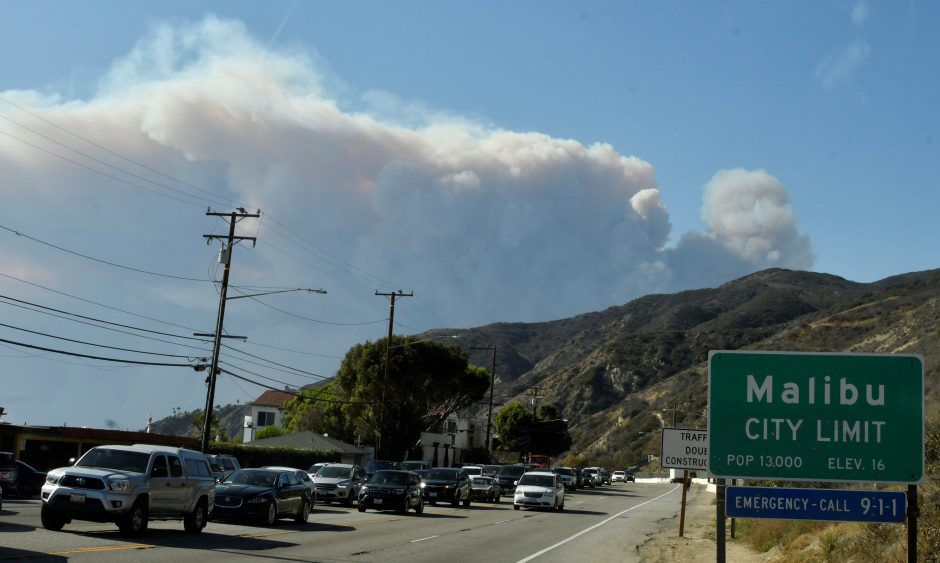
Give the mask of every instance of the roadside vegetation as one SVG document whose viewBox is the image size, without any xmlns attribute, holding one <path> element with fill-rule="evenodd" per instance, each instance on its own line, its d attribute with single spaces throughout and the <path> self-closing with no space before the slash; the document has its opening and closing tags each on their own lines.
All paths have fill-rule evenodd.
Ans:
<svg viewBox="0 0 940 563">
<path fill-rule="evenodd" d="M 779 520 L 752 520 L 739 520 L 737 527 L 737 539 L 759 552 L 767 555 L 769 560 L 778 563 L 828 562 L 907 562 L 906 526 L 902 524 L 872 524 L 847 522 L 837 523 Z M 934 420 L 928 423 L 925 451 L 925 483 L 919 487 L 918 560 L 925 562 L 940 562 L 940 421 Z"/>
</svg>

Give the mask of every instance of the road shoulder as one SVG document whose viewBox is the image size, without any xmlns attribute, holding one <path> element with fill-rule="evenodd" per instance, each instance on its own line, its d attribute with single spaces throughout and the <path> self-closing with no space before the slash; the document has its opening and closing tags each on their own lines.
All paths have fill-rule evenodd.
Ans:
<svg viewBox="0 0 940 563">
<path fill-rule="evenodd" d="M 716 515 L 715 494 L 707 491 L 705 485 L 694 484 L 687 495 L 687 505 L 683 538 L 678 536 L 679 526 L 679 515 L 678 506 L 675 516 L 663 522 L 658 532 L 637 548 L 641 563 L 673 563 L 679 561 L 690 563 L 699 563 L 714 562 L 716 558 Z M 742 543 L 733 541 L 729 538 L 726 544 L 726 561 L 730 563 L 751 563 L 765 561 L 763 555 L 754 551 Z M 725 528 L 730 532 L 730 527 Z"/>
</svg>

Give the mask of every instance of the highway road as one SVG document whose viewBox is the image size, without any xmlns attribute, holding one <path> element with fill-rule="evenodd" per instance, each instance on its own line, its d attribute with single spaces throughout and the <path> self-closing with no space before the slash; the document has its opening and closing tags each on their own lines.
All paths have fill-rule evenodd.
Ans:
<svg viewBox="0 0 940 563">
<path fill-rule="evenodd" d="M 673 484 L 619 483 L 610 486 L 568 493 L 564 512 L 513 510 L 510 497 L 503 497 L 501 504 L 473 503 L 470 508 L 442 506 L 427 507 L 423 515 L 368 511 L 361 514 L 354 508 L 318 504 L 308 523 L 298 524 L 287 518 L 270 527 L 210 522 L 201 535 L 185 535 L 181 522 L 151 522 L 148 534 L 130 541 L 120 537 L 115 525 L 74 521 L 57 533 L 41 528 L 39 500 L 4 499 L 0 520 L 0 561 L 69 561 L 103 563 L 113 561 L 156 562 L 269 561 L 280 562 L 468 562 L 518 562 L 637 561 L 636 548 L 679 512 L 681 489 Z"/>
</svg>

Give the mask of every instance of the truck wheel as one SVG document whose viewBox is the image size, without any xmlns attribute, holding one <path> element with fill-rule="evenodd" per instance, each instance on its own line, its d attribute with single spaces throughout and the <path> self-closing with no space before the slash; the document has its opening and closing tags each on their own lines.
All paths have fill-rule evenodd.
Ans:
<svg viewBox="0 0 940 563">
<path fill-rule="evenodd" d="M 202 531 L 206 524 L 207 514 L 206 501 L 200 499 L 192 512 L 184 516 L 184 530 L 190 534 L 197 534 Z"/>
<path fill-rule="evenodd" d="M 463 505 L 465 508 L 469 508 L 471 504 L 471 500 L 469 492 L 466 498 L 464 500 Z"/>
<path fill-rule="evenodd" d="M 344 502 L 344 505 L 348 507 L 352 507 L 353 505 L 353 500 L 354 496 L 352 491 L 351 490 L 349 494 L 346 498 Z"/>
<path fill-rule="evenodd" d="M 419 500 L 419 502 L 415 509 L 416 514 L 421 515 L 424 511 L 424 502 L 423 495 Z"/>
<path fill-rule="evenodd" d="M 147 504 L 145 500 L 138 499 L 133 505 L 130 511 L 118 521 L 119 532 L 122 537 L 134 537 L 139 535 L 146 531 L 149 516 Z"/>
<path fill-rule="evenodd" d="M 55 531 L 61 530 L 66 522 L 66 518 L 61 514 L 50 508 L 44 504 L 41 510 L 41 521 L 44 528 L 48 530 Z"/>
<path fill-rule="evenodd" d="M 359 512 L 364 512 L 366 511 L 366 507 L 360 500 L 357 507 Z"/>
</svg>

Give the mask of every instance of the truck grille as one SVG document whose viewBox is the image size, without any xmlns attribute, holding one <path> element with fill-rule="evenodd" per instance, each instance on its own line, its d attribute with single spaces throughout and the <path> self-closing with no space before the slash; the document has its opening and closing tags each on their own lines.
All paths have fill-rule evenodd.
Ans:
<svg viewBox="0 0 940 563">
<path fill-rule="evenodd" d="M 60 485 L 73 488 L 93 490 L 104 490 L 105 488 L 104 482 L 100 479 L 92 477 L 86 477 L 70 475 L 66 475 L 61 478 Z"/>
</svg>

